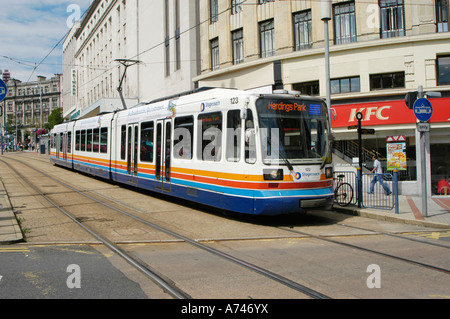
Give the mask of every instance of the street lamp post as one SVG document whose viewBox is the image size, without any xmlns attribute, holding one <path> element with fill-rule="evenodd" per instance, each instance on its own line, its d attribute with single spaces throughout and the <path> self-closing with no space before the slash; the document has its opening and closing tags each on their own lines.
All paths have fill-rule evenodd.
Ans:
<svg viewBox="0 0 450 319">
<path fill-rule="evenodd" d="M 328 116 L 331 122 L 331 92 L 330 71 L 330 67 L 329 44 L 329 27 L 328 23 L 331 18 L 331 0 L 321 0 L 321 20 L 324 21 L 325 53 L 325 58 L 326 80 L 326 100 L 327 104 Z"/>
<path fill-rule="evenodd" d="M 42 123 L 43 119 L 42 108 L 43 110 L 42 101 L 42 87 L 40 83 L 39 82 L 40 96 L 40 128 L 41 130 L 43 126 Z"/>
</svg>

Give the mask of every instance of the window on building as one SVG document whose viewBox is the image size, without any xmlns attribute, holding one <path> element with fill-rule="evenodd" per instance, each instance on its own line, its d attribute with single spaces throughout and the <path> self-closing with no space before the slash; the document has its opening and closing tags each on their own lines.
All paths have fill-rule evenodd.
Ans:
<svg viewBox="0 0 450 319">
<path fill-rule="evenodd" d="M 437 32 L 448 32 L 449 30 L 449 18 L 448 20 L 449 12 L 449 7 L 448 0 L 436 0 L 436 14 Z"/>
<path fill-rule="evenodd" d="M 214 23 L 218 21 L 218 0 L 210 0 L 210 23 Z"/>
<path fill-rule="evenodd" d="M 405 30 L 404 7 L 404 0 L 380 0 L 379 4 L 380 8 L 380 22 L 381 38 L 388 38 L 392 37 L 405 36 Z"/>
<path fill-rule="evenodd" d="M 296 51 L 311 48 L 312 44 L 312 17 L 311 10 L 308 10 L 293 14 L 294 32 L 294 47 Z"/>
<path fill-rule="evenodd" d="M 210 41 L 211 55 L 211 70 L 216 70 L 218 69 L 220 65 L 219 58 L 219 42 L 218 38 L 216 38 Z"/>
<path fill-rule="evenodd" d="M 395 72 L 397 73 L 392 73 L 376 74 L 370 75 L 370 82 L 371 90 L 387 89 L 398 88 L 404 88 L 405 86 L 405 73 L 403 72 Z"/>
<path fill-rule="evenodd" d="M 331 80 L 331 93 L 334 94 L 345 93 L 356 92 L 360 92 L 360 78 L 358 75 L 357 77 L 353 77 L 334 79 Z"/>
<path fill-rule="evenodd" d="M 450 56 L 441 56 L 437 58 L 437 65 L 438 81 L 438 85 L 450 85 Z"/>
<path fill-rule="evenodd" d="M 242 2 L 245 0 L 231 0 L 231 13 L 232 15 L 237 14 L 243 11 L 243 7 Z"/>
<path fill-rule="evenodd" d="M 307 82 L 297 83 L 292 85 L 293 90 L 301 92 L 304 95 L 317 96 L 320 94 L 320 90 L 319 81 L 310 81 L 312 82 Z"/>
<path fill-rule="evenodd" d="M 260 23 L 259 25 L 260 31 L 260 52 L 261 58 L 269 57 L 275 55 L 275 48 L 274 27 L 274 19 L 266 21 Z"/>
<path fill-rule="evenodd" d="M 334 26 L 334 44 L 344 44 L 354 42 L 356 42 L 356 27 L 355 6 L 354 1 L 345 3 L 333 5 Z"/>
<path fill-rule="evenodd" d="M 232 38 L 233 58 L 233 64 L 238 64 L 244 62 L 244 48 L 243 33 L 243 29 L 238 29 L 240 30 L 233 31 L 232 34 Z"/>
</svg>

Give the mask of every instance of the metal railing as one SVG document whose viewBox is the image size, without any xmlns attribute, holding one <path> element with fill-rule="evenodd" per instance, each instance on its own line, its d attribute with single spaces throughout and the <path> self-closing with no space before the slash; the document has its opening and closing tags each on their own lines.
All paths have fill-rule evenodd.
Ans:
<svg viewBox="0 0 450 319">
<path fill-rule="evenodd" d="M 354 205 L 360 207 L 387 210 L 395 209 L 395 213 L 398 214 L 398 176 L 395 170 L 392 175 L 391 173 L 383 174 L 361 174 L 361 179 L 359 168 L 356 173 L 351 171 L 338 172 L 334 172 L 334 177 L 335 203 L 341 206 Z M 345 199 L 349 202 L 343 204 L 342 184 L 347 184 L 345 193 Z M 350 200 L 350 191 L 347 190 L 351 187 L 352 196 Z"/>
<path fill-rule="evenodd" d="M 390 174 L 366 174 L 362 173 L 362 206 L 366 208 L 372 208 L 388 210 L 392 210 L 394 207 L 394 196 L 392 196 L 393 192 L 393 176 Z"/>
</svg>

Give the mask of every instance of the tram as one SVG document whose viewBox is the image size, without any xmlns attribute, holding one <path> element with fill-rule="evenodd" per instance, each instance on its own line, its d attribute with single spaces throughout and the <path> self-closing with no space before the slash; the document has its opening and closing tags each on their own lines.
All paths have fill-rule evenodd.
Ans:
<svg viewBox="0 0 450 319">
<path fill-rule="evenodd" d="M 234 212 L 259 215 L 271 215 L 299 213 L 309 209 L 331 206 L 333 198 L 333 174 L 331 162 L 331 142 L 330 123 L 325 103 L 320 99 L 289 92 L 269 94 L 259 94 L 231 89 L 214 88 L 151 102 L 123 110 L 62 124 L 55 127 L 50 134 L 51 162 L 55 164 L 117 182 Z"/>
</svg>

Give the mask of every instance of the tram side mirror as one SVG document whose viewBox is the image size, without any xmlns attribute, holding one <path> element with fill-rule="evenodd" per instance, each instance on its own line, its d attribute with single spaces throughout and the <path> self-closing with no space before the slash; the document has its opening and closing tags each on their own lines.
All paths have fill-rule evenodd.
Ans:
<svg viewBox="0 0 450 319">
<path fill-rule="evenodd" d="M 247 109 L 241 109 L 240 114 L 241 119 L 247 119 Z"/>
</svg>

